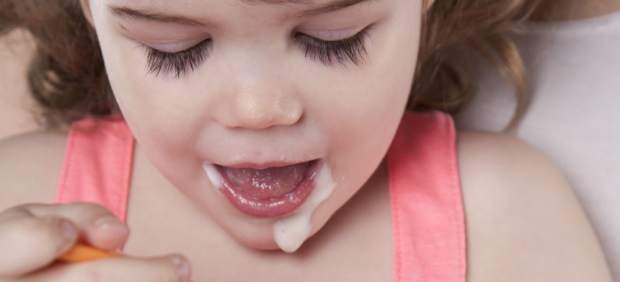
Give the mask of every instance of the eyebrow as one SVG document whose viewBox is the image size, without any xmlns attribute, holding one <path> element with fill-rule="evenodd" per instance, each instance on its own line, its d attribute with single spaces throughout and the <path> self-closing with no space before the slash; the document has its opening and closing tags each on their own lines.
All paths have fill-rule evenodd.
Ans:
<svg viewBox="0 0 620 282">
<path fill-rule="evenodd" d="M 119 17 L 140 20 L 153 21 L 167 23 L 175 23 L 185 25 L 205 25 L 205 23 L 194 19 L 178 15 L 168 14 L 147 10 L 143 10 L 122 6 L 110 6 L 109 8 L 113 14 Z M 375 2 L 378 0 L 337 0 L 309 10 L 302 11 L 300 15 L 295 16 L 304 17 L 322 14 L 335 11 L 340 10 L 366 2 Z M 268 4 L 282 4 L 309 5 L 314 2 L 311 0 L 239 0 L 242 2 L 249 4 L 265 3 Z"/>
</svg>

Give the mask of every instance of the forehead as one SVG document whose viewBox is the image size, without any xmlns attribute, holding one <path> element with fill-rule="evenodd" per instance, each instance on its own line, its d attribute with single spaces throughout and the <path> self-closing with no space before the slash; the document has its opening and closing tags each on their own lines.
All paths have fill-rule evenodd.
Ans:
<svg viewBox="0 0 620 282">
<path fill-rule="evenodd" d="M 316 2 L 316 0 L 265 0 L 238 0 L 238 1 L 249 4 L 262 4 L 260 3 L 267 4 L 312 4 Z"/>
<path fill-rule="evenodd" d="M 220 16 L 230 17 L 234 13 L 238 13 L 239 9 L 247 11 L 253 7 L 257 9 L 254 13 L 257 15 L 266 16 L 280 10 L 286 11 L 283 17 L 279 17 L 281 21 L 291 18 L 296 18 L 321 14 L 335 11 L 363 3 L 378 2 L 383 2 L 379 0 L 180 0 L 174 1 L 152 0 L 109 0 L 108 6 L 110 10 L 119 15 L 127 15 L 136 18 L 164 21 L 171 21 L 178 22 L 180 18 L 185 18 L 181 21 L 185 21 L 200 22 L 179 15 L 191 15 L 197 18 L 201 16 L 210 14 L 213 15 L 219 11 Z M 235 11 L 227 10 L 234 7 Z M 281 9 L 272 9 L 275 6 Z M 105 3 L 102 8 L 106 7 Z"/>
<path fill-rule="evenodd" d="M 177 0 L 173 1 L 165 0 L 108 0 L 107 2 L 114 4 L 118 4 L 144 6 L 162 6 L 178 5 L 182 6 L 195 5 L 211 5 L 224 3 L 229 4 L 263 5 L 284 5 L 304 6 L 325 5 L 338 3 L 342 4 L 349 3 L 363 2 L 366 0 Z"/>
</svg>

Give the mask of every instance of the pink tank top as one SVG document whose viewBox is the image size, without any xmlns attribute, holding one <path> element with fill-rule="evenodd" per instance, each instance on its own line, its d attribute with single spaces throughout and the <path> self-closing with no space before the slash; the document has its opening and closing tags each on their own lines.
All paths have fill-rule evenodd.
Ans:
<svg viewBox="0 0 620 282">
<path fill-rule="evenodd" d="M 465 282 L 467 266 L 466 255 L 466 236 L 464 210 L 458 170 L 455 129 L 451 116 L 435 111 L 420 113 L 406 112 L 388 154 L 389 191 L 391 200 L 393 241 L 395 245 L 393 282 Z M 57 203 L 66 203 L 78 201 L 97 203 L 109 209 L 125 223 L 131 175 L 134 139 L 125 122 L 121 118 L 98 120 L 88 118 L 74 123 L 69 134 L 67 149 L 58 190 Z"/>
</svg>

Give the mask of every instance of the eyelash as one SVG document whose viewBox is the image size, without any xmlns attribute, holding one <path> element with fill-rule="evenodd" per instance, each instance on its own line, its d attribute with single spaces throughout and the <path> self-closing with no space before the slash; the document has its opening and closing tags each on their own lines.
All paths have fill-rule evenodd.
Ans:
<svg viewBox="0 0 620 282">
<path fill-rule="evenodd" d="M 370 25 L 353 36 L 342 40 L 334 41 L 327 41 L 319 39 L 300 33 L 295 35 L 296 41 L 304 50 L 305 56 L 329 66 L 338 63 L 344 65 L 350 62 L 359 65 L 367 54 L 365 43 L 365 39 L 369 33 Z M 157 76 L 162 73 L 167 74 L 172 74 L 178 78 L 185 74 L 198 68 L 207 58 L 211 50 L 212 44 L 211 39 L 207 39 L 183 51 L 171 53 L 158 50 L 148 46 L 144 45 L 147 51 L 147 71 Z"/>
<path fill-rule="evenodd" d="M 349 62 L 359 65 L 367 54 L 365 43 L 365 40 L 368 34 L 369 26 L 364 29 L 353 36 L 342 40 L 334 41 L 327 41 L 318 39 L 301 33 L 297 35 L 299 44 L 305 49 L 305 56 L 331 66 L 335 63 L 338 63 L 344 65 Z"/>
<path fill-rule="evenodd" d="M 163 72 L 164 74 L 173 73 L 178 78 L 189 71 L 193 71 L 206 59 L 211 48 L 211 39 L 207 39 L 188 49 L 178 52 L 164 52 L 145 45 L 144 46 L 147 50 L 147 71 L 158 76 Z"/>
</svg>

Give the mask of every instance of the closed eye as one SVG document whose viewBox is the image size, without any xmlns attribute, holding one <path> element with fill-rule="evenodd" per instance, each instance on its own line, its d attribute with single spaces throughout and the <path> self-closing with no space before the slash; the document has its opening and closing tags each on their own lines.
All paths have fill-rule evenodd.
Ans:
<svg viewBox="0 0 620 282">
<path fill-rule="evenodd" d="M 320 39 L 301 33 L 296 34 L 297 40 L 305 50 L 305 56 L 315 60 L 317 60 L 327 65 L 333 65 L 334 63 L 345 64 L 351 62 L 356 65 L 360 64 L 367 54 L 365 40 L 372 25 L 370 25 L 365 28 L 353 36 L 344 39 L 333 41 L 328 41 Z"/>
<path fill-rule="evenodd" d="M 367 54 L 365 40 L 368 35 L 372 25 L 371 24 L 353 36 L 340 40 L 330 41 L 321 39 L 299 32 L 294 34 L 295 41 L 303 50 L 305 57 L 322 63 L 328 66 L 331 66 L 337 63 L 343 65 L 350 63 L 357 65 L 361 64 Z M 162 51 L 152 47 L 145 45 L 147 55 L 147 71 L 158 76 L 161 74 L 171 74 L 178 78 L 188 73 L 197 69 L 207 59 L 211 52 L 213 45 L 213 40 L 209 38 L 187 49 L 176 52 L 172 52 Z"/>
</svg>

